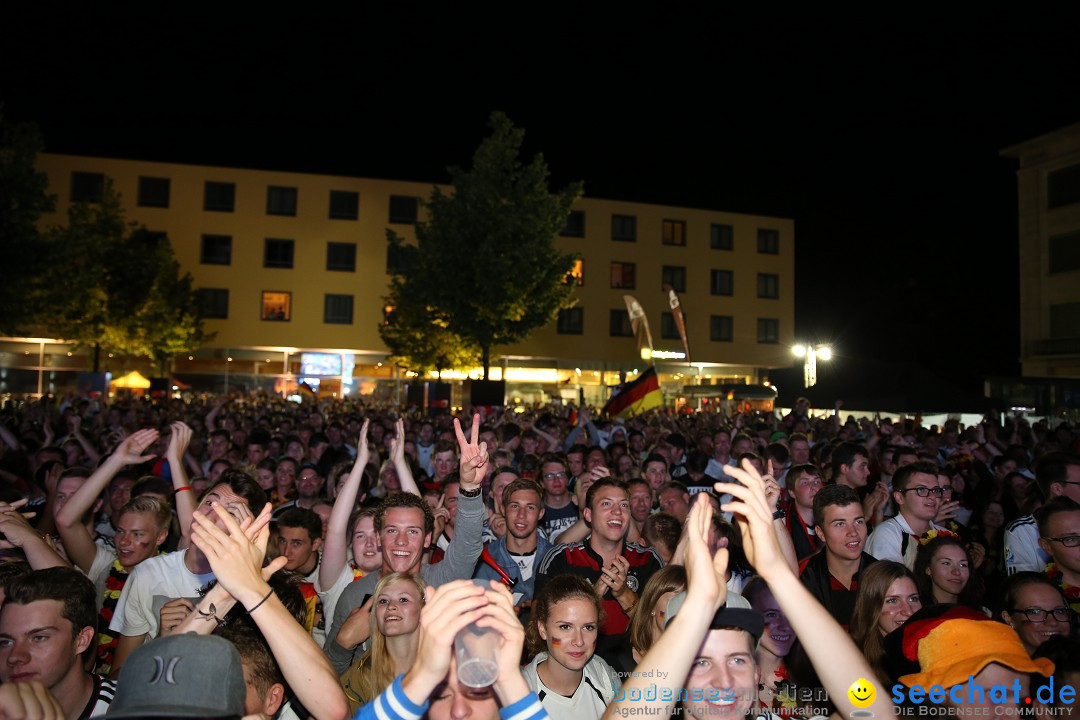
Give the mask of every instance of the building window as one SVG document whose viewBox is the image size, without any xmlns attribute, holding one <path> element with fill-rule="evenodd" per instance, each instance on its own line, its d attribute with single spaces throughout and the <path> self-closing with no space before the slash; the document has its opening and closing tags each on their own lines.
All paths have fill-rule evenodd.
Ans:
<svg viewBox="0 0 1080 720">
<path fill-rule="evenodd" d="M 354 296 L 341 294 L 326 294 L 324 305 L 324 322 L 328 324 L 345 324 L 349 325 L 353 324 L 353 304 Z"/>
<path fill-rule="evenodd" d="M 71 172 L 71 193 L 70 198 L 71 202 L 96 203 L 101 202 L 104 190 L 105 177 L 102 173 Z"/>
<path fill-rule="evenodd" d="M 714 315 L 710 317 L 710 341 L 729 342 L 733 341 L 733 317 Z"/>
<path fill-rule="evenodd" d="M 327 242 L 327 261 L 326 270 L 333 271 L 355 272 L 356 264 L 356 243 Z"/>
<path fill-rule="evenodd" d="M 137 204 L 142 207 L 168 208 L 170 200 L 170 178 L 139 177 Z"/>
<path fill-rule="evenodd" d="M 757 278 L 757 293 L 759 298 L 776 299 L 779 297 L 779 276 L 775 274 L 758 273 Z"/>
<path fill-rule="evenodd" d="M 418 201 L 417 197 L 391 195 L 389 201 L 389 222 L 397 224 L 416 224 L 418 217 Z"/>
<path fill-rule="evenodd" d="M 395 243 L 387 243 L 387 252 L 386 271 L 388 275 L 401 274 L 404 268 L 405 251 L 403 247 Z"/>
<path fill-rule="evenodd" d="M 733 271 L 727 270 L 711 270 L 710 277 L 710 289 L 712 295 L 729 296 L 733 296 Z"/>
<path fill-rule="evenodd" d="M 289 321 L 291 318 L 291 292 L 271 291 L 262 291 L 261 319 L 265 321 Z"/>
<path fill-rule="evenodd" d="M 1071 204 L 1080 203 L 1080 165 L 1074 165 L 1049 173 L 1047 177 L 1047 209 L 1053 209 Z"/>
<path fill-rule="evenodd" d="M 628 311 L 624 308 L 610 310 L 609 325 L 609 334 L 613 337 L 629 337 L 633 336 L 633 330 Z"/>
<path fill-rule="evenodd" d="M 574 284 L 578 286 L 582 286 L 584 282 L 583 279 L 583 260 L 579 258 L 574 260 L 574 263 L 571 269 L 564 278 L 563 284 Z"/>
<path fill-rule="evenodd" d="M 1056 304 L 1050 305 L 1050 338 L 1080 338 L 1080 303 L 1074 302 L 1072 303 Z"/>
<path fill-rule="evenodd" d="M 567 218 L 566 224 L 560 234 L 560 236 L 585 238 L 585 211 L 572 210 Z"/>
<path fill-rule="evenodd" d="M 635 289 L 636 283 L 636 263 L 620 262 L 611 262 L 611 288 L 616 289 Z"/>
<path fill-rule="evenodd" d="M 710 228 L 710 246 L 712 250 L 733 251 L 733 226 L 724 224 L 712 224 Z"/>
<path fill-rule="evenodd" d="M 765 254 L 779 254 L 779 231 L 772 229 L 758 229 L 758 253 Z"/>
<path fill-rule="evenodd" d="M 661 314 L 661 335 L 662 339 L 681 339 L 673 313 L 665 312 Z"/>
<path fill-rule="evenodd" d="M 677 220 L 663 220 L 662 225 L 662 242 L 665 245 L 680 246 L 686 246 L 686 234 L 685 221 Z"/>
<path fill-rule="evenodd" d="M 267 194 L 267 215 L 295 216 L 297 212 L 297 188 L 291 187 L 269 186 Z"/>
<path fill-rule="evenodd" d="M 329 219 L 358 220 L 359 198 L 359 193 L 350 191 L 334 191 L 330 191 Z"/>
<path fill-rule="evenodd" d="M 232 237 L 224 235 L 202 235 L 201 246 L 200 263 L 214 265 L 231 265 L 231 253 Z"/>
<path fill-rule="evenodd" d="M 681 293 L 686 291 L 686 274 L 685 267 L 681 266 L 663 266 L 661 283 L 670 285 L 676 291 Z"/>
<path fill-rule="evenodd" d="M 779 342 L 779 319 L 759 318 L 757 322 L 757 342 L 763 344 L 775 344 Z"/>
<path fill-rule="evenodd" d="M 577 307 L 564 309 L 559 311 L 557 321 L 557 334 L 570 334 L 579 335 L 583 334 L 583 308 Z"/>
<path fill-rule="evenodd" d="M 264 246 L 264 267 L 269 268 L 292 268 L 294 263 L 294 240 L 266 238 Z"/>
<path fill-rule="evenodd" d="M 200 288 L 196 292 L 197 301 L 200 312 L 200 316 L 205 319 L 226 319 L 228 316 L 228 309 L 229 289 Z"/>
<path fill-rule="evenodd" d="M 204 210 L 208 211 L 225 212 L 233 212 L 235 208 L 235 183 L 215 182 L 206 181 L 204 188 Z"/>
<path fill-rule="evenodd" d="M 612 215 L 612 240 L 624 242 L 636 242 L 636 216 L 628 215 Z"/>
</svg>

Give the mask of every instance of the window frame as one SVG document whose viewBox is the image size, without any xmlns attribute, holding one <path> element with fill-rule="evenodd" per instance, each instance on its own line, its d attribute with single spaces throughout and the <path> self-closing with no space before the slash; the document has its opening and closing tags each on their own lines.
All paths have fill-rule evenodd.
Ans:
<svg viewBox="0 0 1080 720">
<path fill-rule="evenodd" d="M 586 214 L 584 210 L 571 210 L 567 217 L 566 223 L 559 233 L 560 237 L 584 238 L 586 234 Z"/>
<path fill-rule="evenodd" d="M 267 322 L 291 322 L 292 310 L 292 292 L 281 290 L 262 290 L 260 296 L 260 307 L 259 311 L 260 321 Z M 272 294 L 285 296 L 286 300 L 285 304 L 287 308 L 286 318 L 270 318 L 266 317 L 267 296 Z"/>
<path fill-rule="evenodd" d="M 734 334 L 734 316 L 730 315 L 710 315 L 710 341 L 715 342 L 733 342 Z M 724 333 L 719 332 L 725 328 L 724 320 L 726 320 L 727 337 L 723 337 Z"/>
<path fill-rule="evenodd" d="M 637 242 L 637 215 L 631 215 L 617 214 L 613 213 L 612 216 L 611 240 L 618 242 Z M 629 223 L 633 233 L 628 235 L 616 232 L 619 222 L 624 224 Z"/>
<path fill-rule="evenodd" d="M 324 293 L 324 313 L 323 320 L 324 324 L 347 325 L 353 325 L 355 320 L 355 296 L 351 294 L 333 293 Z M 331 319 L 330 313 L 332 298 L 337 299 L 348 298 L 348 317 L 347 321 L 342 319 Z"/>
<path fill-rule="evenodd" d="M 264 252 L 263 267 L 269 269 L 294 269 L 295 265 L 295 240 L 284 238 L 264 238 Z M 285 247 L 289 248 L 287 265 L 284 261 L 277 261 L 271 262 L 271 244 L 280 244 L 280 247 Z"/>
<path fill-rule="evenodd" d="M 96 204 L 102 202 L 106 183 L 106 177 L 104 173 L 80 171 L 72 171 L 70 180 L 71 184 L 69 197 L 70 203 L 79 203 Z"/>
<path fill-rule="evenodd" d="M 686 247 L 687 243 L 687 224 L 685 220 L 679 220 L 666 218 L 662 220 L 662 230 L 661 235 L 662 245 L 673 247 Z M 674 231 L 676 227 L 681 228 L 681 242 L 676 242 L 675 232 Z M 669 234 L 669 227 L 671 231 Z"/>
<path fill-rule="evenodd" d="M 759 254 L 780 255 L 780 233 L 778 229 L 764 228 L 758 228 L 757 233 L 757 251 Z"/>
<path fill-rule="evenodd" d="M 610 264 L 609 280 L 611 289 L 617 289 L 632 290 L 636 289 L 636 262 L 616 261 L 612 260 Z M 616 271 L 620 270 L 620 281 L 616 284 Z M 627 274 L 628 269 L 630 278 L 629 283 L 625 282 L 625 278 Z"/>
<path fill-rule="evenodd" d="M 556 333 L 560 335 L 584 335 L 584 315 L 583 308 L 579 306 L 559 310 L 556 321 Z"/>
<path fill-rule="evenodd" d="M 359 191 L 337 190 L 329 190 L 329 197 L 328 219 L 335 220 L 339 220 L 354 221 L 359 219 L 360 195 Z M 335 213 L 335 197 L 340 198 L 338 199 L 347 197 L 350 201 L 355 199 L 355 208 L 346 213 L 339 210 Z"/>
<path fill-rule="evenodd" d="M 734 226 L 730 224 L 716 223 L 710 224 L 710 249 L 718 251 L 734 252 Z"/>
<path fill-rule="evenodd" d="M 419 216 L 419 198 L 412 196 L 390 195 L 388 203 L 388 223 L 393 224 L 410 225 L 414 225 L 418 222 Z M 412 209 L 411 217 L 401 214 L 395 214 L 395 203 L 398 204 L 397 210 L 401 210 L 401 203 L 406 200 L 411 201 Z"/>
<path fill-rule="evenodd" d="M 710 296 L 730 297 L 734 296 L 734 270 L 719 268 L 710 269 Z M 723 284 L 719 279 L 727 276 L 727 292 L 724 292 Z"/>
<path fill-rule="evenodd" d="M 227 235 L 208 233 L 203 233 L 200 238 L 200 264 L 205 265 L 231 266 L 233 236 Z M 208 241 L 219 241 L 222 240 L 227 241 L 227 251 L 224 255 L 224 261 L 208 260 L 207 247 Z"/>
<path fill-rule="evenodd" d="M 326 270 L 330 272 L 356 272 L 357 243 L 334 241 L 327 241 Z M 332 261 L 332 248 L 351 248 L 351 263 L 347 266 L 344 264 L 335 265 Z"/>
<path fill-rule="evenodd" d="M 686 266 L 681 266 L 663 265 L 661 268 L 661 285 L 668 284 L 677 292 L 681 294 L 687 292 L 687 277 Z M 674 282 L 671 276 L 672 271 L 678 271 L 677 275 L 682 277 L 680 283 Z"/>
<path fill-rule="evenodd" d="M 171 198 L 171 179 L 166 177 L 138 176 L 137 199 L 137 207 L 143 207 L 169 209 Z M 148 198 L 147 188 L 156 184 L 158 189 L 164 188 L 164 199 L 154 198 L 152 192 Z"/>
<path fill-rule="evenodd" d="M 199 309 L 199 317 L 202 319 L 228 319 L 229 303 L 229 288 L 198 288 L 196 291 L 197 305 Z M 205 299 L 208 297 L 223 298 L 224 301 L 222 305 L 224 309 L 222 314 L 207 314 L 206 309 L 212 305 Z M 218 303 L 212 304 L 216 307 Z M 215 295 L 208 295 L 213 292 Z"/>
<path fill-rule="evenodd" d="M 235 212 L 236 200 L 236 183 L 223 181 L 204 181 L 204 195 L 203 210 L 207 212 L 226 212 L 231 213 Z M 228 191 L 229 199 L 229 203 L 211 203 L 211 188 L 215 188 L 215 192 L 223 192 Z"/>
<path fill-rule="evenodd" d="M 298 187 L 268 185 L 267 192 L 266 214 L 273 216 L 296 217 L 298 209 Z M 291 195 L 291 204 L 289 201 Z"/>
<path fill-rule="evenodd" d="M 759 317 L 757 320 L 757 344 L 779 344 L 780 329 L 778 318 L 763 318 Z M 769 331 L 770 327 L 772 330 L 771 334 Z"/>
<path fill-rule="evenodd" d="M 629 312 L 624 308 L 610 309 L 609 314 L 609 337 L 634 337 L 633 327 L 629 316 Z M 626 318 L 624 326 L 622 318 Z M 625 326 L 626 332 L 622 331 Z M 617 314 L 621 313 L 621 317 Z"/>
<path fill-rule="evenodd" d="M 757 273 L 757 297 L 760 299 L 779 299 L 779 289 L 780 279 L 779 274 L 773 273 Z"/>
</svg>

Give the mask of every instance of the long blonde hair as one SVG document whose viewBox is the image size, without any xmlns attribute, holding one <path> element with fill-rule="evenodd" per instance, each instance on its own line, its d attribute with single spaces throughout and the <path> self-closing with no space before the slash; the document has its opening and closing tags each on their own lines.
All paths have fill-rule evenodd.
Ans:
<svg viewBox="0 0 1080 720">
<path fill-rule="evenodd" d="M 416 586 L 421 607 L 425 601 L 423 580 L 416 574 L 399 572 L 389 574 L 380 579 L 373 593 L 373 606 L 370 615 L 370 644 L 368 650 L 361 659 L 341 676 L 341 684 L 354 713 L 361 705 L 371 701 L 393 682 L 396 676 L 393 659 L 387 647 L 386 638 L 378 627 L 374 605 L 388 586 L 400 580 L 410 581 Z M 419 625 L 415 632 L 419 633 Z"/>
</svg>

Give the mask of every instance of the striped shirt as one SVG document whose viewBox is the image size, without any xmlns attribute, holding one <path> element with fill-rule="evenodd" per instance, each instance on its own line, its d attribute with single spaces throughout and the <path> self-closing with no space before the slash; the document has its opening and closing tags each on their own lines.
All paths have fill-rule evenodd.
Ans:
<svg viewBox="0 0 1080 720">
<path fill-rule="evenodd" d="M 427 712 L 429 705 L 426 701 L 421 705 L 414 704 L 406 695 L 402 687 L 403 675 L 399 675 L 392 684 L 371 702 L 361 707 L 352 720 L 420 720 Z M 521 699 L 504 707 L 499 710 L 501 720 L 547 720 L 548 714 L 534 693 L 530 693 Z"/>
</svg>

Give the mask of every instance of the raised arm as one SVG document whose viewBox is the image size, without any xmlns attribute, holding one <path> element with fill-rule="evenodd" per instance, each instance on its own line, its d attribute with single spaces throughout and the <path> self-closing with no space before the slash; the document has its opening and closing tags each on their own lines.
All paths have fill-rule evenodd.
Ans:
<svg viewBox="0 0 1080 720">
<path fill-rule="evenodd" d="M 324 590 L 332 587 L 346 565 L 349 540 L 347 533 L 349 520 L 355 506 L 361 480 L 369 458 L 368 435 L 369 420 L 364 420 L 357 443 L 357 454 L 355 463 L 335 499 L 327 526 L 326 538 L 323 549 L 319 573 L 319 587 Z"/>
<path fill-rule="evenodd" d="M 100 459 L 100 454 L 98 450 L 81 431 L 82 417 L 76 413 L 71 416 L 69 421 L 71 430 L 71 436 L 79 443 L 92 466 L 97 464 Z"/>
<path fill-rule="evenodd" d="M 396 422 L 395 435 L 390 441 L 389 446 L 391 458 L 397 474 L 402 492 L 411 493 L 419 496 L 423 496 L 416 483 L 410 467 L 405 457 L 404 449 L 405 441 L 403 420 L 399 418 Z"/>
<path fill-rule="evenodd" d="M 713 615 L 726 601 L 726 585 L 724 581 L 728 559 L 727 548 L 719 549 L 714 558 L 709 555 L 708 540 L 712 516 L 712 504 L 703 492 L 695 500 L 687 519 L 685 530 L 686 539 L 685 566 L 688 577 L 687 596 L 681 608 L 623 685 L 623 697 L 653 698 L 632 702 L 636 714 L 666 717 L 672 712 L 704 637 L 709 630 Z M 620 699 L 609 704 L 603 718 L 609 720 L 627 707 Z M 665 685 L 673 692 L 647 692 L 656 683 L 662 691 Z"/>
<path fill-rule="evenodd" d="M 744 461 L 742 468 L 728 468 L 726 472 L 739 482 L 733 483 L 717 483 L 715 488 L 718 493 L 730 493 L 734 499 L 722 508 L 739 515 L 744 551 L 749 561 L 766 582 L 791 625 L 829 695 L 844 718 L 851 718 L 855 708 L 848 699 L 847 690 L 855 678 L 874 678 L 874 671 L 858 647 L 824 607 L 818 603 L 783 559 L 764 488 L 764 481 L 748 462 Z M 876 717 L 892 717 L 893 705 L 887 693 L 878 693 L 871 709 Z"/>
<path fill-rule="evenodd" d="M 196 515 L 192 541 L 206 556 L 220 584 L 246 609 L 265 637 L 286 681 L 301 703 L 314 717 L 341 720 L 348 716 L 348 705 L 337 676 L 323 652 L 276 596 L 263 576 L 262 564 L 269 535 L 269 525 L 263 524 L 254 542 L 248 538 L 232 516 L 221 506 L 215 503 L 213 508 L 218 518 L 227 527 L 224 531 L 203 515 Z M 267 569 L 274 572 L 284 566 L 283 558 L 277 558 Z M 256 522 L 268 520 L 271 507 L 267 505 Z"/>
<path fill-rule="evenodd" d="M 184 459 L 192 434 L 191 428 L 182 422 L 173 422 L 171 426 L 171 435 L 166 455 L 170 470 L 171 478 L 174 490 L 175 506 L 181 533 L 178 549 L 186 549 L 190 544 L 190 529 L 196 502 L 195 492 L 190 486 L 184 466 Z"/>
<path fill-rule="evenodd" d="M 18 511 L 28 502 L 24 499 L 11 504 L 0 502 L 0 548 L 9 548 L 16 547 L 21 549 L 32 569 L 37 570 L 52 567 L 70 567 L 69 563 L 60 556 L 51 546 L 27 521 L 27 517 L 34 517 L 34 512 L 24 515 Z"/>
<path fill-rule="evenodd" d="M 115 475 L 127 465 L 140 464 L 153 458 L 142 453 L 157 440 L 158 432 L 152 429 L 143 429 L 124 439 L 107 459 L 67 501 L 56 516 L 57 529 L 63 540 L 66 551 L 75 564 L 85 572 L 89 572 L 96 554 L 96 548 L 93 538 L 82 522 L 83 516 L 92 508 Z"/>
</svg>

